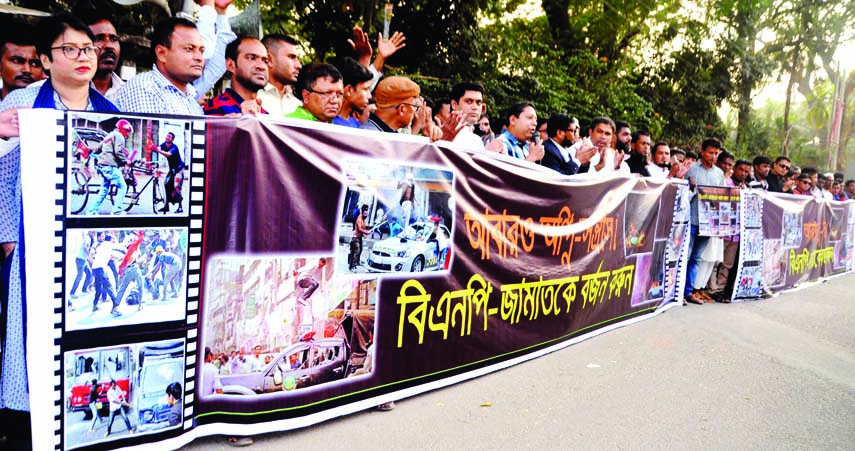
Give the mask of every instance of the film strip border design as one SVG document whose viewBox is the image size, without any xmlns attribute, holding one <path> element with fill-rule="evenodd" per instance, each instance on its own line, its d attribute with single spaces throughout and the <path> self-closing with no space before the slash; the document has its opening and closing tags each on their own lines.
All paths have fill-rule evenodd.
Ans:
<svg viewBox="0 0 855 451">
<path fill-rule="evenodd" d="M 139 216 L 146 229 L 175 227 L 187 229 L 187 253 L 184 271 L 184 289 L 186 296 L 184 325 L 178 331 L 174 328 L 158 332 L 151 327 L 151 323 L 129 325 L 130 329 L 148 325 L 149 336 L 157 335 L 159 339 L 141 342 L 131 334 L 123 335 L 120 329 L 116 335 L 101 336 L 104 342 L 99 347 L 79 346 L 80 350 L 125 348 L 130 349 L 159 341 L 181 339 L 183 355 L 183 417 L 180 427 L 165 429 L 175 435 L 193 427 L 197 336 L 201 274 L 202 239 L 204 215 L 206 124 L 204 120 L 184 118 L 185 135 L 191 138 L 184 151 L 185 173 L 189 173 L 189 188 L 190 198 L 187 202 L 189 209 L 186 216 L 157 217 L 153 216 Z M 66 235 L 69 230 L 104 228 L 133 228 L 136 220 L 132 217 L 102 217 L 72 221 L 77 226 L 68 228 L 70 206 L 67 198 L 72 175 L 69 169 L 69 156 L 72 151 L 73 137 L 71 131 L 71 114 L 106 116 L 96 113 L 67 113 L 57 119 L 53 133 L 56 137 L 54 152 L 54 209 L 52 273 L 54 284 L 53 315 L 53 411 L 54 449 L 86 448 L 93 444 L 98 448 L 141 444 L 161 439 L 156 436 L 146 439 L 146 435 L 133 435 L 131 440 L 113 444 L 113 440 L 95 440 L 80 444 L 66 444 L 66 429 L 67 415 L 83 415 L 69 410 L 70 383 L 64 380 L 68 370 L 65 364 L 65 353 L 78 351 L 74 345 L 64 344 L 63 338 L 66 322 L 67 285 L 74 279 L 67 269 L 67 257 L 72 259 L 76 251 L 66 249 Z M 98 340 L 97 329 L 88 332 L 95 332 L 89 341 Z M 138 421 L 131 421 L 137 428 Z M 132 116 L 122 115 L 126 119 Z"/>
<path fill-rule="evenodd" d="M 849 254 L 849 260 L 847 264 L 846 271 L 849 272 L 855 271 L 855 201 L 849 201 L 846 208 L 847 214 L 846 212 L 847 217 L 846 221 L 847 225 L 847 251 Z"/>
<path fill-rule="evenodd" d="M 53 254 L 54 267 L 52 269 L 54 280 L 54 291 L 55 295 L 52 303 L 54 311 L 54 359 L 53 364 L 54 402 L 53 410 L 54 418 L 54 441 L 55 449 L 62 449 L 62 430 L 63 416 L 66 412 L 63 388 L 63 355 L 61 351 L 62 323 L 65 295 L 65 264 L 64 215 L 66 203 L 65 193 L 66 157 L 66 144 L 69 140 L 67 133 L 67 122 L 68 114 L 57 118 L 55 132 L 56 138 L 54 150 L 54 187 L 56 194 L 55 199 L 54 234 L 53 239 L 54 243 Z"/>
<path fill-rule="evenodd" d="M 182 431 L 192 428 L 195 402 L 197 362 L 198 329 L 200 312 L 199 307 L 201 284 L 201 264 L 204 218 L 204 205 L 206 188 L 205 179 L 206 128 L 204 120 L 197 120 L 190 123 L 191 131 L 191 150 L 190 155 L 184 155 L 189 162 L 191 174 L 190 182 L 188 251 L 187 290 L 187 323 L 189 328 L 186 333 L 184 398 L 183 403 L 184 409 Z"/>
<path fill-rule="evenodd" d="M 731 301 L 735 302 L 740 300 L 757 298 L 761 296 L 747 296 L 742 293 L 740 289 L 740 282 L 749 268 L 752 269 L 760 267 L 763 259 L 761 247 L 761 255 L 759 259 L 748 259 L 748 247 L 744 243 L 750 233 L 760 233 L 762 242 L 762 221 L 756 224 L 747 221 L 748 216 L 751 212 L 745 207 L 752 202 L 756 202 L 758 206 L 756 213 L 759 218 L 763 218 L 764 198 L 754 189 L 742 190 L 740 194 L 740 230 L 746 232 L 740 235 L 740 244 L 738 254 L 738 262 L 736 282 L 731 297 Z"/>
<path fill-rule="evenodd" d="M 687 268 L 687 264 L 689 255 L 688 242 L 688 236 L 691 232 L 690 227 L 690 216 L 686 215 L 686 220 L 681 220 L 677 217 L 676 213 L 683 202 L 683 197 L 689 195 L 688 185 L 677 185 L 677 193 L 675 197 L 675 204 L 674 208 L 675 214 L 672 223 L 672 232 L 680 227 L 684 227 L 683 239 L 679 248 L 676 262 L 669 261 L 666 251 L 665 265 L 666 273 L 665 282 L 667 287 L 671 287 L 671 283 L 675 283 L 674 301 L 681 301 L 684 295 L 685 281 L 684 275 Z M 676 270 L 674 274 L 675 281 L 670 280 L 671 274 L 670 269 L 676 266 Z M 668 236 L 671 239 L 672 234 Z M 667 299 L 668 302 L 673 299 Z"/>
</svg>

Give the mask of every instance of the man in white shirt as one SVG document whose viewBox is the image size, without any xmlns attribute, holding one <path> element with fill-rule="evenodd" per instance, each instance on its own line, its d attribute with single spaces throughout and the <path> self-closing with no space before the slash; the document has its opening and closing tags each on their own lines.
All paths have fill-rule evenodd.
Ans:
<svg viewBox="0 0 855 451">
<path fill-rule="evenodd" d="M 281 118 L 295 111 L 303 103 L 293 94 L 299 72 L 302 67 L 297 49 L 299 43 L 292 37 L 282 34 L 268 34 L 262 39 L 262 43 L 267 49 L 269 61 L 269 77 L 267 85 L 257 93 L 262 102 L 262 106 L 272 117 Z"/>
<path fill-rule="evenodd" d="M 690 167 L 681 164 L 676 158 L 672 158 L 670 152 L 670 147 L 664 142 L 659 141 L 654 144 L 651 151 L 651 162 L 646 166 L 651 178 L 668 178 L 673 177 L 682 178 Z"/>
<path fill-rule="evenodd" d="M 110 387 L 107 393 L 110 409 L 110 419 L 105 436 L 108 437 L 111 433 L 111 429 L 116 415 L 121 415 L 126 425 L 128 432 L 133 432 L 133 429 L 129 420 L 123 408 L 123 405 L 127 404 L 126 396 L 128 395 L 119 387 L 114 380 L 110 380 Z"/>
<path fill-rule="evenodd" d="M 703 304 L 704 301 L 695 296 L 694 284 L 698 271 L 699 263 L 704 250 L 709 240 L 709 236 L 699 236 L 699 224 L 698 205 L 699 199 L 697 185 L 712 186 L 725 186 L 725 180 L 724 173 L 715 164 L 721 145 L 720 140 L 713 138 L 708 138 L 702 142 L 701 158 L 687 172 L 686 177 L 692 190 L 691 211 L 690 255 L 686 272 L 686 281 L 684 291 L 684 300 L 696 304 Z"/>
<path fill-rule="evenodd" d="M 450 105 L 453 114 L 460 115 L 462 120 L 461 127 L 457 133 L 453 141 L 454 143 L 471 150 L 484 150 L 484 146 L 480 137 L 474 133 L 473 129 L 476 127 L 482 111 L 483 103 L 484 88 L 482 84 L 471 82 L 462 82 L 452 86 Z"/>
<path fill-rule="evenodd" d="M 250 368 L 250 372 L 259 372 L 263 371 L 266 365 L 264 362 L 264 357 L 261 355 L 262 347 L 261 345 L 256 345 L 253 349 L 253 355 L 249 358 Z"/>
<path fill-rule="evenodd" d="M 580 167 L 579 172 L 610 174 L 616 173 L 629 176 L 630 172 L 629 168 L 623 160 L 623 155 L 610 147 L 615 133 L 615 123 L 609 117 L 599 117 L 592 120 L 588 137 L 581 140 L 570 149 L 570 154 Z"/>
<path fill-rule="evenodd" d="M 205 347 L 204 352 L 204 362 L 201 385 L 202 387 L 200 395 L 205 396 L 213 394 L 219 394 L 223 393 L 223 389 L 219 379 L 219 371 L 213 363 L 213 353 L 209 347 Z"/>
<path fill-rule="evenodd" d="M 219 80 L 225 72 L 226 66 L 224 53 L 227 45 L 236 38 L 225 15 L 225 10 L 235 0 L 206 0 L 197 2 L 201 7 L 196 25 L 204 43 L 205 49 L 203 56 L 205 65 L 202 76 L 192 83 L 199 99 Z M 95 76 L 92 81 L 92 86 L 110 100 L 115 101 L 124 82 L 116 73 L 121 54 L 121 47 L 116 28 L 106 15 L 94 9 L 85 9 L 77 13 L 78 17 L 87 25 L 95 36 L 94 44 L 101 49 Z"/>
</svg>

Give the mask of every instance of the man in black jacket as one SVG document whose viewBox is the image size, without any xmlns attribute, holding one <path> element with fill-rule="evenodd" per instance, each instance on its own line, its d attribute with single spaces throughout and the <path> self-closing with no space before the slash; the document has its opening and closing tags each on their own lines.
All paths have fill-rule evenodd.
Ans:
<svg viewBox="0 0 855 451">
<path fill-rule="evenodd" d="M 541 161 L 542 165 L 565 175 L 572 175 L 579 172 L 579 167 L 570 156 L 569 150 L 565 146 L 571 145 L 575 130 L 571 128 L 573 120 L 567 115 L 558 113 L 551 116 L 547 122 L 547 135 L 550 137 L 544 143 L 544 155 Z"/>
<path fill-rule="evenodd" d="M 791 160 L 785 156 L 777 157 L 770 173 L 767 178 L 768 187 L 768 191 L 775 192 L 788 193 L 792 191 L 794 183 L 788 177 L 791 167 Z"/>
<path fill-rule="evenodd" d="M 649 132 L 642 130 L 632 133 L 631 142 L 631 151 L 630 156 L 626 162 L 630 169 L 630 173 L 637 174 L 646 177 L 650 177 L 650 173 L 647 167 L 649 154 L 652 142 Z"/>
</svg>

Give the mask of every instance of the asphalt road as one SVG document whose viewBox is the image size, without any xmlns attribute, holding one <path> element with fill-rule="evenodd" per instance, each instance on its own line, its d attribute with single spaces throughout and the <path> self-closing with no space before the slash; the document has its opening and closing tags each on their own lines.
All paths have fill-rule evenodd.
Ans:
<svg viewBox="0 0 855 451">
<path fill-rule="evenodd" d="M 251 450 L 538 450 L 596 449 L 751 450 L 855 450 L 855 275 L 848 275 L 829 282 L 767 300 L 735 304 L 709 304 L 672 309 L 659 316 L 596 337 L 542 357 L 479 378 L 403 400 L 390 412 L 365 411 L 297 430 L 256 436 Z M 231 449 L 220 436 L 196 439 L 185 450 Z"/>
</svg>

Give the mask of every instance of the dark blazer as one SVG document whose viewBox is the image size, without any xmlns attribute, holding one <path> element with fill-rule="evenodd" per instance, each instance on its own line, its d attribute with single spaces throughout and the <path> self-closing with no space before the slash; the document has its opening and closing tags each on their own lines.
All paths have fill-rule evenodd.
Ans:
<svg viewBox="0 0 855 451">
<path fill-rule="evenodd" d="M 544 142 L 544 156 L 541 161 L 542 166 L 547 167 L 565 175 L 573 175 L 577 173 L 579 168 L 577 164 L 571 158 L 569 161 L 565 161 L 563 156 L 555 143 L 550 139 Z"/>
</svg>

